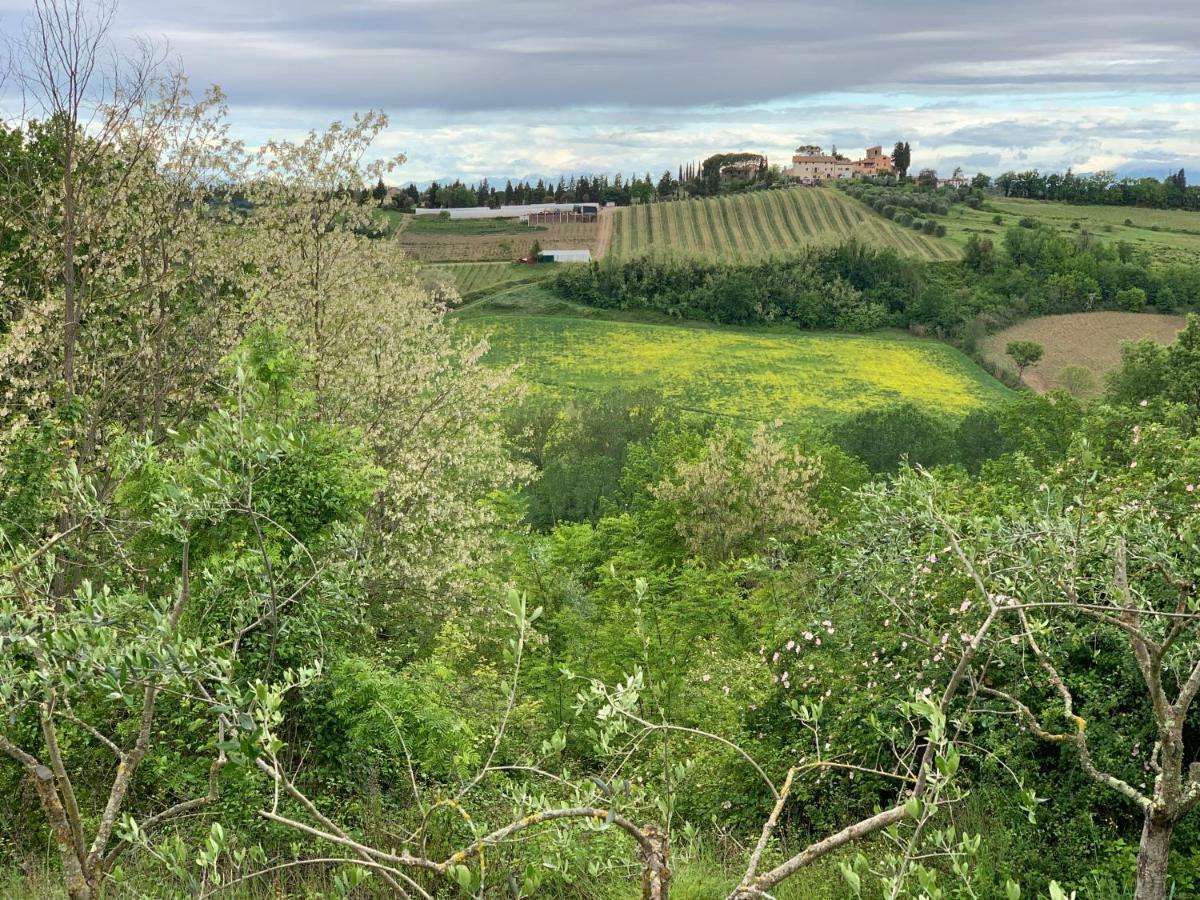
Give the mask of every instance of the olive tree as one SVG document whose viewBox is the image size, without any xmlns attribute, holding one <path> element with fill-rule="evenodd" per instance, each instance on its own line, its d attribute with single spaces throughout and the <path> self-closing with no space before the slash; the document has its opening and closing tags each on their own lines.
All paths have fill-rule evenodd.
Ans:
<svg viewBox="0 0 1200 900">
<path fill-rule="evenodd" d="M 921 513 L 928 544 L 912 546 L 939 559 L 935 564 L 913 561 L 954 617 L 946 620 L 946 632 L 978 637 L 978 603 L 970 598 L 955 606 L 966 585 L 988 600 L 989 640 L 980 658 L 988 667 L 974 666 L 968 674 L 974 693 L 1012 715 L 1036 738 L 1071 749 L 1082 774 L 1140 813 L 1142 828 L 1138 852 L 1136 896 L 1141 900 L 1166 898 L 1171 837 L 1176 824 L 1200 805 L 1200 764 L 1192 739 L 1200 681 L 1200 600 L 1195 589 L 1200 560 L 1199 448 L 1172 427 L 1126 422 L 1116 445 L 1099 448 L 1078 436 L 1066 463 L 1039 476 L 1031 471 L 1024 496 L 998 507 L 969 492 L 964 495 L 923 476 L 907 475 L 898 490 L 910 492 L 908 505 Z M 1130 731 L 1146 736 L 1146 753 L 1108 730 L 1089 727 L 1097 692 L 1082 687 L 1093 682 L 1098 665 L 1107 686 L 1102 695 L 1130 698 L 1118 711 L 1104 711 L 1105 718 L 1120 715 Z M 1085 661 L 1071 650 L 1082 642 L 1097 648 L 1095 660 Z"/>
<path fill-rule="evenodd" d="M 302 416 L 303 404 L 280 401 L 288 391 L 275 341 L 264 335 L 232 362 L 228 385 L 211 413 L 168 447 L 131 437 L 106 446 L 107 474 L 121 484 L 120 491 L 99 491 L 96 478 L 70 464 L 50 475 L 58 506 L 70 509 L 78 526 L 44 539 L 0 525 L 0 697 L 7 713 L 0 725 L 0 750 L 23 770 L 33 786 L 59 857 L 66 891 L 73 900 L 96 898 L 132 836 L 143 836 L 214 803 L 232 729 L 219 719 L 207 744 L 212 757 L 206 790 L 151 812 L 129 808 L 138 773 L 162 728 L 157 721 L 163 704 L 194 704 L 203 712 L 238 703 L 244 656 L 252 670 L 271 669 L 282 622 L 323 608 L 337 578 L 337 558 L 339 526 L 355 526 L 372 491 L 375 469 L 349 451 L 353 435 L 330 433 Z M 57 554 L 69 545 L 82 575 L 67 597 L 56 591 Z M 290 510 L 288 493 L 300 489 L 322 492 L 320 512 Z M 111 766 L 98 771 L 85 746 L 111 754 Z M 98 794 L 77 789 L 83 783 L 108 785 Z"/>
</svg>

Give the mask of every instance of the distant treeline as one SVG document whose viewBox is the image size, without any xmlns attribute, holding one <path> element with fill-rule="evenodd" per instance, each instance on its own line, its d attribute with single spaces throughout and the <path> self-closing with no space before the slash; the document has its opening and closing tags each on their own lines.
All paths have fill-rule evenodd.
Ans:
<svg viewBox="0 0 1200 900">
<path fill-rule="evenodd" d="M 961 262 L 925 262 L 852 243 L 833 248 L 808 248 L 793 258 L 734 265 L 673 257 L 641 257 L 622 263 L 606 261 L 564 268 L 553 280 L 553 288 L 562 298 L 601 308 L 654 310 L 672 316 L 730 324 L 793 323 L 803 328 L 862 332 L 884 327 L 913 328 L 971 342 L 982 334 L 1029 316 L 1107 308 L 1172 312 L 1200 309 L 1200 265 L 1154 266 L 1128 243 L 1105 244 L 1084 233 L 1071 238 L 1039 226 L 1009 228 L 1000 247 L 973 235 Z"/>
<path fill-rule="evenodd" d="M 723 153 L 711 156 L 700 163 L 680 164 L 674 173 L 668 168 L 656 179 L 648 172 L 641 176 L 608 175 L 560 177 L 557 182 L 539 179 L 535 182 L 507 180 L 502 188 L 484 179 L 476 183 L 466 184 L 459 180 L 445 184 L 433 183 L 423 190 L 412 184 L 402 189 L 400 197 L 393 196 L 393 204 L 403 208 L 457 208 L 483 206 L 497 208 L 503 205 L 549 203 L 611 203 L 621 206 L 687 196 L 710 196 L 744 190 L 754 186 L 768 186 L 779 179 L 778 171 L 770 168 L 766 157 L 752 153 Z M 381 180 L 371 193 L 381 202 L 387 195 L 387 188 Z"/>
<path fill-rule="evenodd" d="M 1117 179 L 1113 172 L 1100 172 L 1088 175 L 1077 175 L 1069 171 L 1064 174 L 1052 173 L 1045 174 L 1035 170 L 1020 172 L 1006 172 L 996 177 L 993 182 L 994 189 L 1004 197 L 1025 198 L 1087 204 L 1133 206 L 1168 209 L 1200 210 L 1200 186 L 1188 186 L 1185 170 L 1181 169 L 1161 180 L 1152 177 Z"/>
</svg>

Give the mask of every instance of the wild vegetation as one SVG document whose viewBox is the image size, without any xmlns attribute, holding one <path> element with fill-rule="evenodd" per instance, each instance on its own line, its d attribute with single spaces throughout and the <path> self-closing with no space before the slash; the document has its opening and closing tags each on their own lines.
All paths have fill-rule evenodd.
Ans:
<svg viewBox="0 0 1200 900">
<path fill-rule="evenodd" d="M 838 296 L 886 310 L 882 324 L 966 326 L 984 311 L 1092 303 L 1195 304 L 1191 269 L 1141 266 L 1104 246 L 1074 244 L 1035 226 L 940 265 L 852 245 L 757 267 L 636 260 L 566 276 L 592 305 L 576 304 L 526 284 L 453 317 L 454 278 L 398 257 L 361 195 L 401 158 L 368 162 L 386 118 L 377 112 L 250 152 L 231 137 L 220 91 L 196 95 L 153 56 L 111 54 L 109 7 L 38 0 L 17 74 L 40 118 L 6 124 L 0 147 L 0 888 L 7 896 L 94 897 L 703 898 L 1168 898 L 1200 891 L 1198 696 L 1200 692 L 1200 317 L 1192 315 L 1174 343 L 1129 343 L 1095 402 L 1004 390 L 949 346 L 909 336 L 804 334 L 786 301 L 798 284 L 815 325 L 839 314 Z M 767 307 L 742 301 L 775 271 Z M 670 312 L 695 313 L 727 324 L 671 321 Z"/>
</svg>

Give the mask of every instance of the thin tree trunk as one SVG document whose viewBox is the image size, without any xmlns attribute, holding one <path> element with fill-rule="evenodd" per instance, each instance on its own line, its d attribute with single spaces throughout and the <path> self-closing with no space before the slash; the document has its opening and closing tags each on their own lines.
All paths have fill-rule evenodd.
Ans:
<svg viewBox="0 0 1200 900">
<path fill-rule="evenodd" d="M 642 900 L 669 900 L 669 887 L 671 875 L 668 864 L 668 835 L 652 823 L 642 830 L 649 844 L 642 848 L 643 875 Z"/>
<path fill-rule="evenodd" d="M 85 872 L 83 863 L 76 851 L 71 826 L 54 783 L 54 776 L 51 770 L 39 764 L 30 771 L 36 789 L 60 855 L 63 872 L 64 884 L 69 900 L 93 900 L 95 894 Z"/>
<path fill-rule="evenodd" d="M 1164 900 L 1167 896 L 1167 877 L 1170 845 L 1174 824 L 1173 820 L 1158 817 L 1152 812 L 1146 812 L 1140 844 L 1137 865 L 1136 900 Z"/>
</svg>

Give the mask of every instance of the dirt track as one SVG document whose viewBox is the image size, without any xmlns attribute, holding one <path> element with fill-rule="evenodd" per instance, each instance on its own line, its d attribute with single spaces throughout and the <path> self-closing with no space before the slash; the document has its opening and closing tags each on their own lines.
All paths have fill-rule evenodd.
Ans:
<svg viewBox="0 0 1200 900">
<path fill-rule="evenodd" d="M 601 208 L 598 223 L 598 231 L 593 256 L 597 259 L 603 258 L 608 251 L 611 242 L 613 227 L 613 208 Z"/>
</svg>

